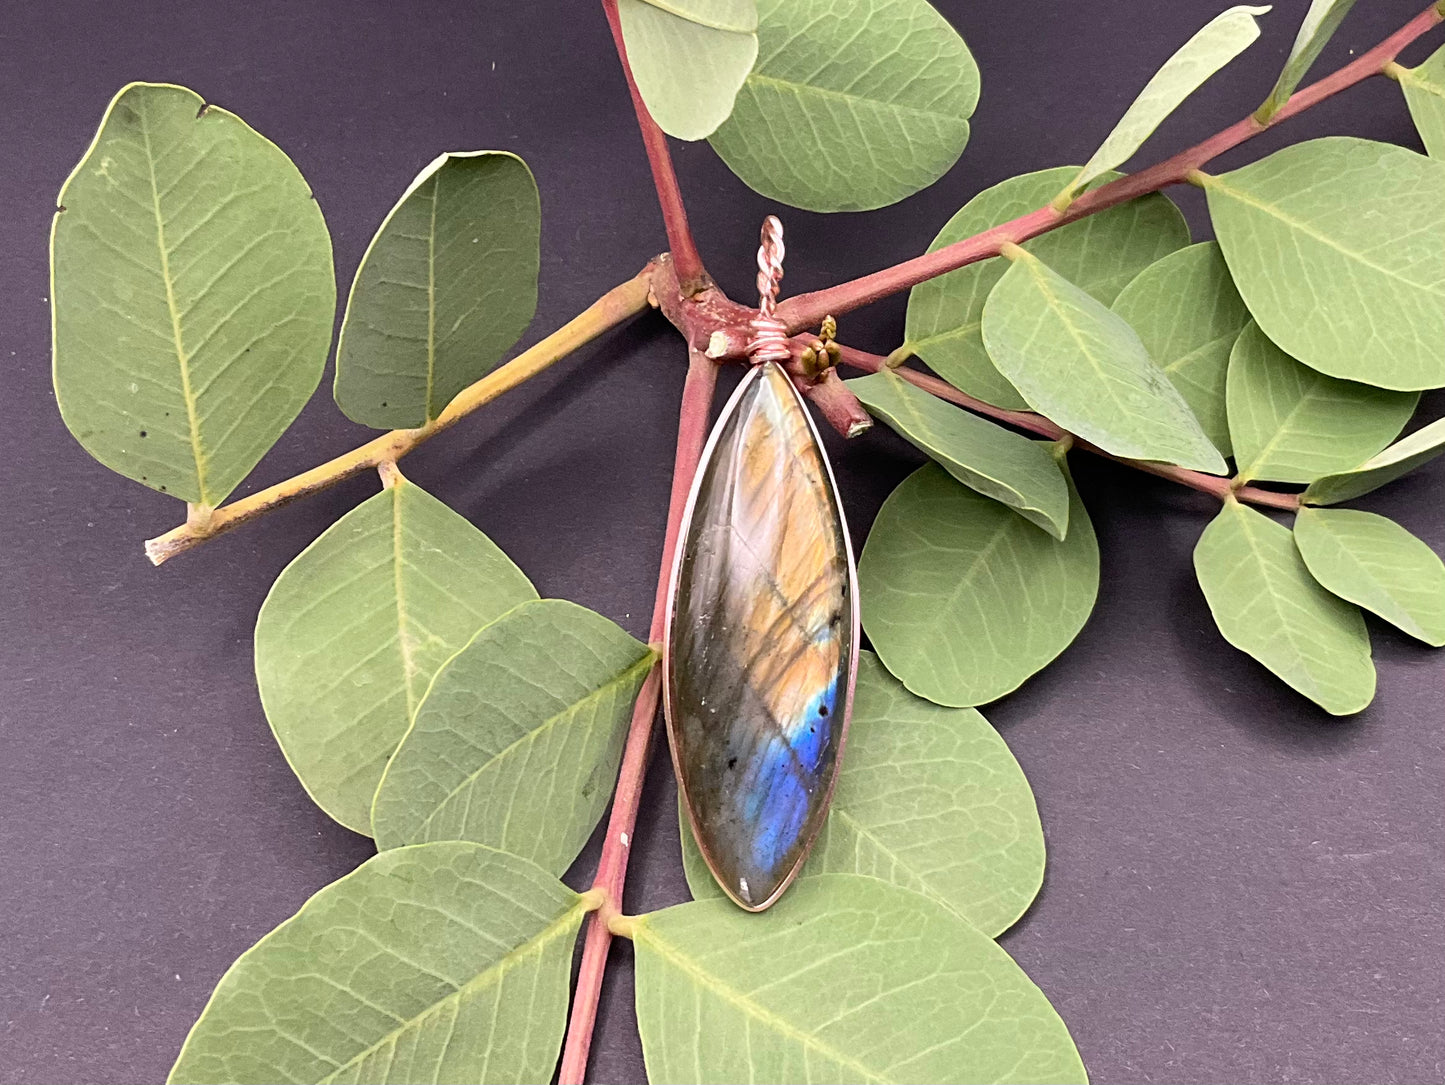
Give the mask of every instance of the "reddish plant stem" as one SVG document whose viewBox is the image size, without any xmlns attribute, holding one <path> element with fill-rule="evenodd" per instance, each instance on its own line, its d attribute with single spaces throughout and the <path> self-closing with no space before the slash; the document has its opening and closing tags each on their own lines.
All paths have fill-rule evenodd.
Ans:
<svg viewBox="0 0 1445 1085">
<path fill-rule="evenodd" d="M 1266 125 L 1248 116 L 1199 144 L 1153 166 L 1110 182 L 1078 197 L 1063 211 L 1048 205 L 985 232 L 883 270 L 829 288 L 795 296 L 779 304 L 777 312 L 792 334 L 815 326 L 827 315 L 840 315 L 953 270 L 998 254 L 1003 243 L 1021 242 L 1075 220 L 1180 182 L 1222 153 L 1369 76 L 1380 73 L 1406 46 L 1445 19 L 1438 5 L 1433 4 L 1400 29 L 1345 66 L 1294 94 Z"/>
<path fill-rule="evenodd" d="M 603 901 L 598 911 L 590 916 L 559 1074 L 559 1085 L 583 1085 L 605 967 L 612 938 L 611 922 L 620 914 L 629 853 L 650 752 L 661 685 L 661 670 L 655 666 L 638 695 L 627 737 L 603 847 L 593 888 L 602 892 Z M 718 365 L 697 350 L 690 350 L 688 371 L 681 402 L 679 428 L 668 516 L 649 639 L 655 646 L 664 638 L 667 597 L 683 512 L 706 438 Z"/>
<path fill-rule="evenodd" d="M 1243 502 L 1293 511 L 1299 508 L 1299 495 L 1271 491 L 1249 486 L 1236 486 L 1233 480 L 1167 464 L 1144 461 L 1114 455 L 1087 441 L 1074 437 L 1073 446 L 1151 474 L 1212 495 L 1222 501 L 1231 495 Z M 1038 413 L 996 407 L 963 392 L 935 377 L 904 366 L 892 370 L 901 378 L 929 393 L 977 413 L 1052 440 L 1059 440 L 1069 435 L 1063 429 Z M 840 363 L 870 373 L 887 367 L 887 359 L 839 344 Z"/>
<path fill-rule="evenodd" d="M 628 59 L 616 0 L 601 0 L 626 80 L 652 174 L 675 271 L 684 296 L 691 296 L 706 285 L 708 278 L 689 226 L 687 215 L 665 135 L 650 114 L 637 87 Z"/>
</svg>

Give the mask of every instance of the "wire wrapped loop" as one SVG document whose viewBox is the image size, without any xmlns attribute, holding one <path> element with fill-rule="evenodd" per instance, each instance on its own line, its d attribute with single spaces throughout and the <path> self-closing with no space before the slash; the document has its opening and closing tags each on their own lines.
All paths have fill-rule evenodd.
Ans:
<svg viewBox="0 0 1445 1085">
<path fill-rule="evenodd" d="M 747 346 L 749 357 L 755 365 L 770 361 L 781 363 L 786 362 L 792 358 L 786 335 L 786 326 L 775 317 L 775 311 L 780 282 L 783 276 L 783 261 L 785 254 L 782 224 L 776 216 L 769 215 L 764 221 L 761 231 L 761 242 L 757 255 L 758 273 L 759 313 L 750 323 L 754 336 Z"/>
</svg>

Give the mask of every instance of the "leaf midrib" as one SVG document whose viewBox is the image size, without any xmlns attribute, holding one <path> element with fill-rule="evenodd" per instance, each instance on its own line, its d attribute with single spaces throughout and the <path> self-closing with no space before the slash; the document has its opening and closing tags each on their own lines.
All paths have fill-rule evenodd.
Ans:
<svg viewBox="0 0 1445 1085">
<path fill-rule="evenodd" d="M 1294 404 L 1279 421 L 1274 431 L 1254 455 L 1248 465 L 1241 468 L 1238 472 L 1241 482 L 1255 478 L 1255 473 L 1269 466 L 1269 457 L 1289 430 L 1292 422 L 1299 413 L 1311 400 L 1322 398 L 1321 392 L 1326 386 L 1322 380 L 1312 380 L 1309 388 L 1304 389 Z"/>
<path fill-rule="evenodd" d="M 1090 348 L 1086 344 L 1079 329 L 1071 318 L 1060 297 L 1054 290 L 1046 274 L 1041 270 L 1047 266 L 1026 251 L 1021 260 L 1039 288 L 1048 307 L 1053 310 L 1080 352 L 1086 357 L 1094 371 L 1104 385 L 1109 398 L 1121 413 L 1126 413 L 1124 405 L 1114 393 L 1114 381 Z M 1141 418 L 1136 412 L 1133 417 Z M 1156 420 L 1146 419 L 1152 423 Z"/>
<path fill-rule="evenodd" d="M 534 740 L 567 717 L 575 716 L 583 707 L 599 699 L 604 694 L 625 685 L 640 671 L 650 670 L 656 660 L 654 654 L 650 649 L 618 675 L 516 738 L 467 775 L 440 800 L 418 826 L 416 833 L 424 833 L 445 807 L 465 789 L 473 785 L 484 773 L 524 744 Z"/>
<path fill-rule="evenodd" d="M 398 648 L 403 670 L 403 679 L 407 700 L 407 720 L 411 720 L 419 703 L 414 690 L 413 681 L 416 665 L 409 637 L 404 587 L 403 535 L 401 505 L 401 491 L 405 483 L 398 480 L 392 487 L 392 523 L 393 587 L 395 596 L 398 637 Z"/>
<path fill-rule="evenodd" d="M 1244 542 L 1259 569 L 1267 590 L 1264 594 L 1275 617 L 1278 627 L 1293 653 L 1302 673 L 1315 693 L 1328 698 L 1332 689 L 1320 680 L 1300 646 L 1300 642 L 1279 604 L 1282 595 L 1269 571 L 1273 567 L 1265 552 L 1257 543 L 1258 537 L 1247 513 L 1236 502 L 1234 514 L 1240 517 L 1239 525 Z"/>
<path fill-rule="evenodd" d="M 754 71 L 747 76 L 747 82 L 758 83 L 784 89 L 800 95 L 809 94 L 845 102 L 853 109 L 860 104 L 935 120 L 965 122 L 951 113 L 926 109 L 807 83 L 798 82 Z"/>
<path fill-rule="evenodd" d="M 427 362 L 424 405 L 424 417 L 430 422 L 441 412 L 433 410 L 436 352 L 436 230 L 437 210 L 440 199 L 440 181 L 443 170 L 438 169 L 432 180 L 432 194 L 427 241 Z"/>
<path fill-rule="evenodd" d="M 1406 277 L 1396 270 L 1373 261 L 1354 249 L 1348 248 L 1304 221 L 1287 214 L 1277 205 L 1264 202 L 1249 195 L 1243 190 L 1228 185 L 1220 175 L 1209 177 L 1206 186 L 1276 219 L 1285 226 L 1309 237 L 1344 256 L 1420 292 L 1445 298 L 1445 285 L 1434 287 Z"/>
<path fill-rule="evenodd" d="M 1326 514 L 1327 519 L 1315 521 L 1315 530 L 1334 549 L 1334 557 L 1356 575 L 1357 582 L 1362 582 L 1370 589 L 1390 605 L 1382 608 L 1377 597 L 1373 605 L 1364 598 L 1370 595 L 1372 591 L 1355 589 L 1353 593 L 1363 598 L 1351 598 L 1327 585 L 1327 589 L 1385 619 L 1412 636 L 1428 641 L 1429 636 L 1417 620 L 1408 601 L 1397 594 L 1398 588 L 1382 579 L 1363 563 L 1349 545 L 1346 537 L 1341 535 Z"/>
<path fill-rule="evenodd" d="M 459 986 L 453 991 L 404 1021 L 320 1079 L 319 1085 L 334 1081 L 339 1074 L 354 1067 L 417 1026 L 428 1017 L 450 1003 L 460 1001 L 464 995 L 474 994 L 502 980 L 510 969 L 528 955 L 542 950 L 570 927 L 576 914 L 587 910 L 587 901 L 580 899 L 534 937 L 510 951 L 492 965 Z"/>
<path fill-rule="evenodd" d="M 860 1079 L 874 1085 L 888 1085 L 889 1080 L 865 1064 L 842 1052 L 762 1006 L 742 992 L 722 982 L 658 935 L 644 915 L 637 920 L 633 940 L 646 946 L 692 981 L 701 989 L 709 992 L 754 1020 L 804 1047 L 812 1050 L 857 1074 Z"/>
<path fill-rule="evenodd" d="M 199 501 L 206 505 L 208 496 L 206 482 L 206 456 L 200 435 L 196 400 L 191 385 L 188 357 L 183 346 L 181 319 L 170 268 L 158 182 L 155 171 L 155 161 L 145 111 L 137 110 L 145 150 L 152 196 L 152 202 L 161 272 L 180 376 L 182 397 L 186 410 L 189 434 L 196 474 Z"/>
<path fill-rule="evenodd" d="M 928 880 L 866 828 L 854 817 L 844 809 L 835 805 L 830 816 L 844 822 L 858 835 L 897 866 L 910 874 L 920 887 L 917 891 L 941 904 L 945 908 L 973 926 L 977 926 L 970 918 L 964 915 L 949 898 L 935 890 Z"/>
</svg>

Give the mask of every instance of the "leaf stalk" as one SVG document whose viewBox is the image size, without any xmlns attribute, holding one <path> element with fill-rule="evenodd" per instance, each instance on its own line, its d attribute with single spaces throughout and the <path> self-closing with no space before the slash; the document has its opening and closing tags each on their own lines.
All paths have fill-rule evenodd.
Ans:
<svg viewBox="0 0 1445 1085">
<path fill-rule="evenodd" d="M 1276 492 L 1242 484 L 1244 480 L 1212 475 L 1172 465 L 1117 456 L 1067 432 L 1046 417 L 1033 412 L 999 408 L 960 391 L 940 379 L 906 366 L 891 367 L 897 375 L 930 394 L 976 413 L 1040 436 L 1056 443 L 1056 448 L 1065 452 L 1070 448 L 1078 448 L 1136 469 L 1212 495 L 1222 501 L 1237 499 L 1247 503 L 1292 511 L 1299 507 L 1299 495 Z M 867 372 L 875 372 L 888 367 L 889 359 L 840 344 L 840 363 Z"/>
<path fill-rule="evenodd" d="M 572 320 L 459 393 L 438 418 L 420 428 L 387 432 L 353 450 L 298 475 L 212 510 L 204 518 L 192 510 L 186 523 L 146 542 L 146 555 L 157 565 L 206 541 L 303 497 L 330 487 L 354 475 L 390 464 L 495 398 L 532 378 L 603 333 L 648 308 L 652 264 L 633 278 L 613 288 Z"/>
</svg>

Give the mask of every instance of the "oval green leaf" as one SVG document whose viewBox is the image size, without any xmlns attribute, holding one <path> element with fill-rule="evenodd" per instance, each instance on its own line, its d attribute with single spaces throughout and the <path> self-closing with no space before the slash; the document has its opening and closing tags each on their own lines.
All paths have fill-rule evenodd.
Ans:
<svg viewBox="0 0 1445 1085">
<path fill-rule="evenodd" d="M 1445 417 L 1425 426 L 1348 471 L 1326 476 L 1311 483 L 1301 497 L 1304 502 L 1316 505 L 1329 505 L 1361 496 L 1414 470 L 1445 452 Z"/>
<path fill-rule="evenodd" d="M 826 824 L 808 858 L 802 877 L 835 873 L 867 875 L 918 892 L 959 915 L 983 933 L 995 938 L 1014 924 L 1036 897 L 1045 873 L 1045 844 L 1032 789 L 1005 742 L 977 710 L 944 708 L 910 694 L 870 652 L 862 652 L 846 753 Z M 694 899 L 723 898 L 701 855 L 684 814 L 679 808 L 684 869 Z"/>
<path fill-rule="evenodd" d="M 981 318 L 986 297 L 1007 268 L 1009 261 L 995 256 L 920 283 L 909 292 L 904 348 L 923 359 L 941 378 L 983 401 L 1014 410 L 1028 405 L 990 361 L 981 336 Z M 1071 223 L 1026 242 L 1024 247 L 1107 306 L 1127 284 L 1155 261 L 1189 243 L 1189 228 L 1177 206 L 1161 194 L 1151 194 Z M 978 194 L 950 219 L 928 247 L 930 253 L 1043 207 L 1078 170 L 1074 167 L 1060 167 L 1012 177 Z M 1119 175 L 1111 173 L 1100 178 L 1100 184 Z"/>
<path fill-rule="evenodd" d="M 338 344 L 334 398 L 352 420 L 378 428 L 415 428 L 434 420 L 457 393 L 493 369 L 530 323 L 536 308 L 539 259 L 540 206 L 536 184 L 525 162 L 508 152 L 480 151 L 442 154 L 421 172 L 383 222 L 364 255 L 354 279 Z"/>
<path fill-rule="evenodd" d="M 692 902 L 641 916 L 632 923 L 636 962 L 636 1006 L 648 1076 L 653 1082 L 737 1083 L 856 1082 L 1083 1083 L 1087 1076 L 1066 1028 L 1043 994 L 995 942 L 934 901 L 871 877 L 832 874 L 802 879 L 771 910 L 751 916 L 724 900 Z"/>
<path fill-rule="evenodd" d="M 1058 539 L 1066 537 L 1070 495 L 1064 475 L 1048 447 L 954 406 L 916 387 L 886 368 L 877 373 L 845 382 L 871 413 L 887 422 L 895 431 L 931 457 L 959 481 L 982 494 L 1005 504 Z"/>
<path fill-rule="evenodd" d="M 1231 348 L 1250 316 L 1232 281 L 1220 249 L 1215 241 L 1188 246 L 1161 258 L 1139 273 L 1113 302 L 1112 309 L 1133 328 L 1147 352 L 1183 396 L 1212 444 L 1226 457 L 1232 450 L 1226 410 L 1226 379 Z"/>
<path fill-rule="evenodd" d="M 1336 716 L 1361 711 L 1373 698 L 1376 680 L 1367 630 L 1359 610 L 1328 592 L 1312 577 L 1291 540 L 1291 532 L 1256 510 L 1231 500 L 1205 529 L 1194 551 L 1195 572 L 1218 628 L 1228 642 L 1260 662 L 1293 688 Z"/>
<path fill-rule="evenodd" d="M 1435 647 L 1445 646 L 1445 565 L 1430 547 L 1394 521 L 1372 513 L 1354 510 L 1322 510 L 1305 507 L 1296 515 L 1294 541 L 1311 574 L 1329 591 L 1372 612 L 1408 634 Z"/>
<path fill-rule="evenodd" d="M 112 99 L 92 144 L 63 186 L 51 233 L 51 282 L 54 380 L 57 403 L 68 428 L 93 457 L 122 475 L 187 501 L 215 507 L 243 479 L 297 415 L 320 381 L 333 329 L 336 292 L 329 233 L 306 181 L 282 151 L 238 118 L 183 87 L 133 82 Z"/>
<path fill-rule="evenodd" d="M 666 133 L 682 140 L 699 140 L 707 137 L 731 114 L 737 94 L 758 53 L 756 0 L 618 0 L 617 6 L 630 69 L 650 115 Z"/>
<path fill-rule="evenodd" d="M 312 897 L 297 912 L 240 957 L 223 976 L 187 1039 L 168 1080 L 173 1085 L 295 1083 L 520 1082 L 549 1080 L 555 1066 L 566 1021 L 573 944 L 588 902 L 532 863 L 476 844 L 450 841 L 383 852 Z"/>
<path fill-rule="evenodd" d="M 1413 413 L 1419 398 L 1418 393 L 1388 391 L 1327 376 L 1296 362 L 1276 346 L 1252 321 L 1238 337 L 1228 367 L 1228 418 L 1241 479 L 1307 483 L 1332 472 L 1344 470 L 1381 450 L 1398 434 Z"/>
<path fill-rule="evenodd" d="M 1445 158 L 1445 47 L 1441 47 L 1420 65 L 1413 69 L 1401 68 L 1395 72 L 1406 100 L 1409 111 L 1428 154 L 1435 159 Z"/>
<path fill-rule="evenodd" d="M 1354 4 L 1356 0 L 1312 0 L 1278 79 L 1268 98 L 1255 113 L 1256 119 L 1263 123 L 1268 121 L 1288 100 Z"/>
<path fill-rule="evenodd" d="M 1400 147 L 1349 137 L 1327 137 L 1290 146 L 1239 170 L 1203 179 L 1214 228 L 1239 291 L 1264 333 L 1289 355 L 1324 374 L 1386 388 L 1416 390 L 1445 385 L 1445 225 L 1445 164 Z"/>
<path fill-rule="evenodd" d="M 949 23 L 924 0 L 758 0 L 760 56 L 737 97 L 731 116 L 710 136 L 714 149 L 736 175 L 761 195 L 796 207 L 823 212 L 866 210 L 894 203 L 933 183 L 957 161 L 969 136 L 969 123 L 979 92 L 978 69 L 966 45 Z"/>
<path fill-rule="evenodd" d="M 1260 30 L 1254 17 L 1270 11 L 1270 7 L 1234 6 L 1218 15 L 1193 35 L 1151 78 L 1105 140 L 1068 186 L 1067 191 L 1074 193 L 1105 172 L 1116 168 L 1132 157 L 1158 126 L 1189 96 L 1210 77 L 1237 56 L 1258 38 Z"/>
<path fill-rule="evenodd" d="M 1123 319 L 1028 252 L 1021 252 L 992 290 L 983 309 L 982 334 L 991 359 L 1032 407 L 1068 431 L 1117 456 L 1176 464 L 1216 474 L 1227 471 L 1223 458 L 1209 441 L 1185 399 L 1148 354 L 1137 335 Z"/>
<path fill-rule="evenodd" d="M 568 601 L 546 600 L 522 604 L 482 630 L 439 670 L 376 791 L 371 821 L 379 849 L 431 841 L 468 839 L 517 854 L 560 876 L 577 855 L 610 800 L 634 699 L 655 658 L 653 652 L 606 618 Z"/>
<path fill-rule="evenodd" d="M 255 634 L 256 676 L 263 705 L 280 747 L 309 795 L 332 817 L 355 832 L 370 835 L 372 801 L 385 765 L 406 731 L 435 671 L 482 627 L 520 603 L 537 597 L 534 587 L 498 547 L 462 517 L 412 483 L 400 481 L 352 510 L 304 550 L 278 577 L 260 611 Z"/>
<path fill-rule="evenodd" d="M 1066 649 L 1083 626 L 1098 594 L 1099 551 L 1092 526 L 1076 492 L 1071 492 L 1068 536 L 1060 543 L 1005 507 L 961 486 L 940 468 L 929 463 L 910 476 L 884 501 L 858 563 L 863 625 L 879 658 L 912 692 L 938 704 L 962 707 L 991 702 L 1016 688 Z"/>
</svg>

